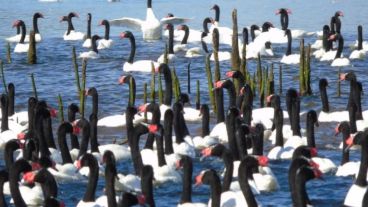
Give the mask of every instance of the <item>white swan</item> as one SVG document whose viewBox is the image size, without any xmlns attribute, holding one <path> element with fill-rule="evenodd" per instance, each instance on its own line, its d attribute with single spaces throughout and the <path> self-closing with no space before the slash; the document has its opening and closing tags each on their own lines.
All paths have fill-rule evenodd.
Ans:
<svg viewBox="0 0 368 207">
<path fill-rule="evenodd" d="M 152 0 L 147 0 L 147 5 L 146 20 L 142 20 L 138 19 L 125 17 L 118 19 L 114 19 L 109 21 L 111 26 L 122 26 L 131 28 L 136 29 L 141 29 L 141 30 L 143 34 L 143 39 L 146 40 L 156 40 L 161 39 L 162 35 L 162 25 L 169 23 L 178 24 L 188 21 L 189 19 L 174 17 L 165 18 L 160 20 L 157 19 L 153 11 L 152 6 Z"/>
<path fill-rule="evenodd" d="M 289 29 L 288 28 L 285 32 L 285 34 L 287 37 L 288 46 L 287 44 L 287 50 L 285 54 L 282 58 L 280 62 L 286 64 L 299 64 L 300 60 L 300 54 L 291 54 L 291 51 L 292 37 L 291 33 Z"/>
<path fill-rule="evenodd" d="M 74 27 L 72 23 L 72 18 L 75 17 L 79 17 L 79 15 L 77 13 L 71 12 L 67 15 L 69 16 L 62 16 L 60 22 L 65 21 L 69 22 L 68 23 L 68 28 L 66 32 L 65 32 L 63 36 L 64 40 L 69 41 L 82 40 L 84 39 L 86 35 L 84 33 L 75 31 Z"/>
<path fill-rule="evenodd" d="M 135 61 L 134 63 L 134 59 L 136 47 L 134 35 L 129 31 L 126 31 L 122 33 L 121 32 L 120 36 L 122 39 L 125 38 L 129 38 L 131 44 L 131 48 L 130 55 L 128 61 L 124 63 L 123 67 L 123 71 L 127 72 L 131 72 L 135 71 L 140 72 L 151 72 L 151 71 L 159 66 L 159 63 L 149 60 L 143 60 Z"/>
<path fill-rule="evenodd" d="M 26 27 L 23 20 L 18 20 L 14 22 L 13 27 L 20 26 L 21 28 L 21 37 L 19 41 L 15 47 L 14 50 L 15 53 L 23 53 L 28 52 L 29 48 L 29 43 L 25 43 L 26 31 Z"/>
<path fill-rule="evenodd" d="M 338 47 L 335 58 L 331 64 L 331 66 L 336 67 L 346 66 L 350 65 L 350 60 L 347 58 L 342 57 L 342 52 L 344 44 L 344 40 L 341 34 L 334 34 L 336 35 L 331 35 L 329 38 L 329 40 L 338 40 Z"/>
</svg>

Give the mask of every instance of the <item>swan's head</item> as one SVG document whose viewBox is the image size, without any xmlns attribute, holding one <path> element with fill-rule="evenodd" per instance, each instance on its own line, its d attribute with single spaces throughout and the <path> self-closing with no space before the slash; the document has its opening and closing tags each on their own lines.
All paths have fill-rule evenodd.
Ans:
<svg viewBox="0 0 368 207">
<path fill-rule="evenodd" d="M 307 112 L 307 119 L 310 119 L 315 125 L 317 127 L 319 126 L 317 113 L 316 112 L 315 110 L 311 110 Z"/>
<path fill-rule="evenodd" d="M 120 37 L 121 39 L 128 38 L 132 37 L 133 35 L 130 31 L 127 31 L 120 33 Z"/>
<path fill-rule="evenodd" d="M 109 25 L 109 24 L 108 20 L 104 19 L 105 20 L 100 21 L 99 26 L 106 25 L 104 26 L 108 25 Z"/>
<path fill-rule="evenodd" d="M 169 12 L 166 16 L 166 18 L 170 18 L 174 17 L 174 14 L 170 13 Z"/>
<path fill-rule="evenodd" d="M 34 18 L 44 18 L 43 14 L 38 12 L 37 11 L 34 15 Z"/>
<path fill-rule="evenodd" d="M 252 90 L 250 85 L 249 84 L 245 84 L 241 87 L 240 91 L 240 95 L 243 95 L 248 93 L 252 91 L 250 90 Z"/>
<path fill-rule="evenodd" d="M 338 16 L 344 17 L 344 13 L 342 11 L 338 11 L 335 13 L 335 17 L 340 17 Z"/>
<path fill-rule="evenodd" d="M 275 15 L 282 14 L 292 14 L 292 11 L 289 9 L 283 8 L 279 8 L 281 9 L 276 10 Z"/>
<path fill-rule="evenodd" d="M 174 27 L 173 26 L 171 23 L 169 23 L 165 25 L 164 28 L 166 30 L 173 30 Z"/>
<path fill-rule="evenodd" d="M 12 26 L 13 28 L 16 27 L 20 26 L 25 23 L 21 20 L 17 20 L 15 21 L 14 21 Z"/>
<path fill-rule="evenodd" d="M 323 78 L 319 80 L 319 88 L 320 90 L 324 89 L 328 86 L 328 82 L 327 79 Z"/>
<path fill-rule="evenodd" d="M 79 18 L 79 15 L 78 14 L 74 12 L 70 12 L 68 15 L 69 19 L 70 18 L 76 17 Z"/>
<path fill-rule="evenodd" d="M 213 7 L 212 6 L 210 10 L 215 10 L 216 11 L 220 9 L 218 5 L 216 4 L 214 4 Z"/>
<path fill-rule="evenodd" d="M 176 28 L 179 30 L 184 30 L 188 29 L 188 26 L 186 25 L 180 25 Z"/>
<path fill-rule="evenodd" d="M 262 32 L 266 32 L 270 30 L 269 29 L 274 27 L 272 23 L 270 22 L 265 22 L 262 26 Z"/>
<path fill-rule="evenodd" d="M 87 16 L 87 21 L 91 21 L 92 17 L 91 13 L 88 13 Z"/>
</svg>

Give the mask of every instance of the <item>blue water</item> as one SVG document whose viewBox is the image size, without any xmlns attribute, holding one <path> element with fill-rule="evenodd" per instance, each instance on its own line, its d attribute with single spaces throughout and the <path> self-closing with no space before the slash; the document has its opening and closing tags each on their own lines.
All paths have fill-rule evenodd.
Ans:
<svg viewBox="0 0 368 207">
<path fill-rule="evenodd" d="M 5 37 L 14 35 L 15 31 L 11 27 L 14 20 L 23 19 L 29 27 L 33 13 L 38 11 L 44 13 L 45 19 L 40 19 L 39 25 L 43 40 L 38 46 L 38 65 L 27 65 L 25 54 L 12 54 L 12 64 L 4 64 L 6 81 L 15 83 L 16 89 L 16 111 L 25 110 L 27 99 L 32 93 L 30 74 L 34 72 L 39 97 L 48 101 L 52 106 L 57 107 L 57 95 L 61 95 L 66 106 L 73 102 L 78 102 L 73 69 L 71 62 L 71 49 L 74 45 L 78 53 L 87 50 L 81 47 L 82 42 L 67 42 L 62 39 L 67 23 L 59 23 L 59 17 L 73 11 L 80 13 L 80 18 L 74 20 L 75 29 L 86 32 L 86 12 L 92 12 L 92 33 L 103 35 L 103 28 L 96 26 L 100 20 L 118 18 L 123 16 L 144 18 L 146 2 L 142 0 L 125 0 L 115 3 L 109 3 L 103 0 L 65 0 L 60 3 L 41 3 L 35 0 L 1 0 L 0 16 L 0 58 L 5 59 Z M 279 28 L 279 17 L 274 14 L 276 9 L 286 7 L 292 9 L 293 13 L 290 17 L 289 27 L 313 32 L 321 29 L 324 24 L 328 24 L 331 16 L 338 10 L 342 10 L 345 15 L 342 19 L 342 33 L 345 39 L 344 56 L 350 55 L 349 45 L 356 40 L 356 28 L 359 23 L 366 27 L 368 16 L 368 1 L 362 0 L 349 1 L 345 0 L 296 1 L 290 0 L 264 0 L 252 1 L 236 0 L 232 1 L 224 0 L 210 1 L 178 0 L 174 1 L 154 0 L 153 7 L 157 17 L 161 18 L 170 12 L 177 16 L 194 18 L 188 25 L 195 29 L 202 29 L 202 18 L 215 15 L 210 9 L 215 2 L 221 6 L 221 26 L 231 26 L 231 10 L 237 7 L 239 28 L 253 24 L 261 24 L 265 21 L 271 21 Z M 129 42 L 120 40 L 118 34 L 127 29 L 112 27 L 111 34 L 115 44 L 112 49 L 101 51 L 100 58 L 88 62 L 87 87 L 95 87 L 99 90 L 100 102 L 99 117 L 122 113 L 127 103 L 128 87 L 118 85 L 117 80 L 123 73 L 122 66 L 130 52 Z M 321 107 L 318 90 L 318 79 L 324 77 L 331 83 L 328 89 L 332 110 L 344 109 L 347 101 L 348 84 L 342 83 L 342 96 L 336 98 L 337 68 L 332 68 L 328 62 L 320 62 L 312 59 L 312 87 L 314 95 L 302 99 L 302 110 L 314 109 L 319 111 Z M 312 203 L 316 206 L 326 206 L 341 205 L 349 187 L 353 182 L 352 178 L 336 177 L 332 174 L 326 174 L 323 181 L 311 181 L 307 186 Z M 269 162 L 272 169 L 278 179 L 281 189 L 275 192 L 257 195 L 258 202 L 264 206 L 290 206 L 291 201 L 287 181 L 288 161 Z M 340 160 L 340 152 L 337 148 L 341 138 L 332 136 L 336 123 L 322 124 L 316 129 L 319 154 L 328 157 L 338 164 Z M 157 206 L 174 206 L 178 203 L 182 185 L 169 183 L 153 189 Z M 136 59 L 157 59 L 164 49 L 165 40 L 150 42 L 143 42 L 140 31 L 134 31 L 137 42 Z M 67 206 L 75 206 L 84 194 L 86 182 L 81 183 L 60 184 L 59 198 L 65 201 Z M 207 80 L 204 74 L 204 57 L 191 59 L 192 77 L 191 83 L 193 92 L 196 80 L 201 80 L 201 103 L 208 103 Z M 286 66 L 283 71 L 283 93 L 290 87 L 298 88 L 298 66 Z M 342 71 L 355 70 L 365 89 L 367 60 L 354 60 L 349 67 L 340 68 Z M 108 129 L 100 128 L 99 135 L 101 144 L 125 136 L 125 129 Z M 215 159 L 207 159 L 203 161 L 196 159 L 194 163 L 194 174 L 198 174 L 202 169 L 212 167 L 219 171 L 223 168 L 222 162 Z M 186 76 L 186 68 L 189 60 L 181 57 L 176 60 L 175 67 L 184 91 L 187 87 Z M 275 57 L 262 59 L 263 65 L 279 62 L 285 50 L 285 45 L 273 45 Z M 193 189 L 193 201 L 208 202 L 209 188 L 204 186 Z M 134 73 L 138 83 L 137 105 L 142 103 L 143 83 L 149 81 L 150 75 Z M 132 164 L 128 161 L 119 165 L 119 172 L 132 172 Z M 189 124 L 193 136 L 199 132 L 199 124 Z M 221 62 L 222 75 L 230 68 L 230 62 Z M 104 181 L 101 177 L 96 195 L 103 194 Z M 255 60 L 250 60 L 247 65 L 250 71 L 255 71 Z M 315 42 L 316 36 L 306 37 L 306 43 Z M 298 52 L 298 40 L 293 41 L 293 51 Z M 359 159 L 359 152 L 351 152 L 352 159 Z M 363 108 L 367 107 L 367 98 L 362 97 Z M 90 113 L 90 99 L 88 99 L 87 112 Z M 302 117 L 301 127 L 305 126 L 305 117 Z M 278 70 L 275 70 L 276 84 L 278 81 Z M 191 97 L 194 104 L 195 93 L 191 92 Z M 219 48 L 230 50 L 226 45 Z M 266 145 L 266 153 L 271 146 Z M 57 119 L 53 123 L 57 128 Z"/>
</svg>

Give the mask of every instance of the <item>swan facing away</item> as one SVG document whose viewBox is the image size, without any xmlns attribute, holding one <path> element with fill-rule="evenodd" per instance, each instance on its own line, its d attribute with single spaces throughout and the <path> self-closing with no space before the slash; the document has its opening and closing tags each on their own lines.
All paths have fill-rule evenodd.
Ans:
<svg viewBox="0 0 368 207">
<path fill-rule="evenodd" d="M 139 30 L 139 29 L 142 31 L 144 40 L 157 40 L 161 39 L 162 35 L 162 26 L 169 23 L 176 24 L 180 24 L 189 21 L 189 19 L 175 17 L 171 17 L 165 18 L 158 20 L 155 15 L 152 8 L 152 0 L 147 0 L 147 6 L 146 19 L 144 20 L 133 18 L 125 17 L 117 19 L 110 20 L 109 22 L 111 26 L 121 26 Z"/>
</svg>

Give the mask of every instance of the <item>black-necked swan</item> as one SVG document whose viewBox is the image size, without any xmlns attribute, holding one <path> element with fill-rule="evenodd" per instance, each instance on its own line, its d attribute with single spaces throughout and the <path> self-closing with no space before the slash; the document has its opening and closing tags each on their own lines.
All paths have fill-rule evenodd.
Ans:
<svg viewBox="0 0 368 207">
<path fill-rule="evenodd" d="M 319 80 L 319 88 L 322 105 L 322 108 L 318 116 L 318 121 L 321 122 L 332 122 L 330 121 L 336 122 L 347 121 L 349 120 L 349 116 L 348 111 L 344 110 L 345 111 L 339 111 L 331 112 L 330 110 L 327 92 L 326 90 L 328 86 L 328 82 L 327 79 L 323 78 Z"/>
<path fill-rule="evenodd" d="M 174 38 L 174 28 L 172 24 L 170 23 L 168 24 L 166 24 L 165 29 L 167 29 L 169 32 L 168 44 L 167 49 L 168 47 L 167 55 L 167 59 L 168 63 L 172 63 L 176 58 L 176 55 L 174 53 L 174 42 L 173 44 Z M 157 60 L 158 63 L 163 63 L 165 62 L 164 58 L 165 54 L 161 54 Z"/>
<path fill-rule="evenodd" d="M 150 72 L 152 71 L 152 67 L 156 69 L 159 65 L 160 64 L 151 60 L 142 60 L 136 61 L 134 62 L 135 51 L 136 49 L 136 44 L 134 35 L 129 31 L 126 31 L 120 34 L 120 38 L 125 39 L 123 38 L 127 38 L 130 40 L 131 48 L 130 55 L 127 61 L 127 62 L 124 63 L 123 67 L 123 71 L 128 72 L 134 72 L 132 71 L 141 72 Z"/>
<path fill-rule="evenodd" d="M 207 204 L 199 203 L 192 203 L 192 181 L 193 167 L 193 163 L 192 158 L 187 156 L 183 156 L 177 163 L 176 165 L 176 169 L 183 168 L 183 173 L 182 192 L 179 203 L 177 206 L 180 207 L 207 207 Z"/>
<path fill-rule="evenodd" d="M 329 38 L 329 40 L 337 40 L 338 42 L 338 47 L 336 53 L 336 54 L 332 63 L 331 62 L 331 66 L 336 67 L 346 66 L 350 65 L 350 61 L 348 58 L 344 58 L 342 55 L 342 51 L 344 46 L 344 40 L 342 35 L 338 33 L 337 34 L 331 35 Z"/>
<path fill-rule="evenodd" d="M 42 204 L 43 200 L 43 197 L 42 192 L 39 187 L 38 189 L 33 191 L 31 188 L 23 185 L 19 186 L 19 178 L 21 173 L 25 174 L 32 171 L 32 169 L 31 165 L 27 161 L 23 159 L 19 159 L 12 165 L 9 171 L 9 179 L 10 191 L 13 199 L 12 199 L 15 206 L 23 207 L 27 207 L 29 205 L 38 205 Z"/>
<path fill-rule="evenodd" d="M 110 39 L 110 25 L 108 21 L 109 20 L 102 20 L 99 25 L 104 26 L 105 26 L 105 33 L 104 38 L 100 39 L 98 45 L 98 49 L 105 49 L 109 48 L 113 45 L 113 41 L 114 40 Z"/>
<path fill-rule="evenodd" d="M 15 96 L 15 87 L 13 83 L 9 83 L 7 89 L 8 87 L 8 113 L 9 121 L 12 121 L 8 123 L 10 124 L 9 128 L 12 128 L 12 123 L 16 123 L 22 126 L 23 126 L 27 127 L 28 119 L 28 111 L 25 111 L 15 112 L 14 108 Z"/>
<path fill-rule="evenodd" d="M 97 40 L 101 39 L 100 36 L 96 35 L 93 35 L 91 42 L 92 46 L 91 50 L 86 52 L 83 52 L 79 54 L 79 58 L 88 59 L 95 59 L 99 57 L 97 46 Z"/>
<path fill-rule="evenodd" d="M 193 142 L 196 149 L 202 149 L 213 145 L 218 143 L 219 141 L 217 138 L 209 136 L 210 130 L 209 128 L 210 116 L 209 106 L 207 104 L 203 104 L 200 108 L 200 115 L 202 118 L 202 124 L 201 131 L 201 135 L 193 137 Z"/>
<path fill-rule="evenodd" d="M 277 10 L 275 14 L 278 15 L 280 14 L 280 19 L 282 30 L 284 30 L 288 29 L 289 21 L 289 14 L 292 14 L 292 11 L 289 9 L 283 8 L 281 8 Z M 296 30 L 291 30 L 291 33 L 294 38 L 298 38 L 302 37 L 307 33 L 303 30 L 298 30 L 298 29 Z M 276 27 L 275 30 L 277 31 Z"/>
<path fill-rule="evenodd" d="M 364 51 L 368 51 L 368 43 L 367 41 L 363 41 L 363 34 L 362 34 L 363 32 L 361 31 L 362 48 Z M 358 45 L 360 44 L 359 41 L 360 29 L 359 29 L 360 27 L 362 31 L 363 30 L 362 26 L 360 24 L 358 27 L 358 39 L 353 46 L 357 48 L 361 47 Z"/>
<path fill-rule="evenodd" d="M 73 41 L 78 40 L 82 40 L 85 38 L 85 34 L 84 33 L 75 31 L 74 27 L 72 23 L 72 18 L 75 17 L 79 17 L 79 15 L 78 14 L 74 12 L 71 12 L 67 15 L 69 16 L 62 16 L 60 21 L 67 21 L 68 23 L 68 28 L 66 32 L 65 32 L 63 36 L 64 40 L 69 40 Z"/>
<path fill-rule="evenodd" d="M 353 144 L 357 144 L 361 145 L 361 162 L 359 167 L 359 171 L 356 179 L 354 183 L 350 188 L 346 196 L 344 201 L 344 205 L 349 206 L 353 206 L 355 207 L 362 206 L 362 200 L 367 188 L 367 179 L 368 157 L 368 142 L 367 135 L 368 131 L 364 129 L 364 132 L 359 132 L 356 134 L 351 136 L 346 142 L 350 148 Z"/>
<path fill-rule="evenodd" d="M 91 32 L 91 23 L 92 17 L 91 13 L 88 13 L 87 16 L 87 30 L 86 39 L 85 39 L 83 44 L 82 46 L 86 48 L 90 48 L 92 46 L 91 37 L 92 39 Z"/>
<path fill-rule="evenodd" d="M 16 20 L 13 25 L 13 27 L 15 27 L 19 25 L 21 28 L 21 37 L 19 41 L 16 45 L 14 49 L 14 53 L 23 53 L 28 52 L 29 48 L 29 43 L 25 43 L 26 31 L 26 27 L 24 23 L 24 21 L 20 20 Z"/>
<path fill-rule="evenodd" d="M 152 0 L 147 0 L 147 6 L 146 19 L 144 20 L 133 18 L 125 17 L 117 19 L 114 19 L 109 21 L 112 27 L 113 26 L 121 26 L 130 28 L 135 29 L 141 29 L 143 35 L 143 39 L 146 40 L 158 40 L 162 38 L 162 26 L 169 23 L 178 24 L 184 23 L 185 22 L 189 20 L 189 19 L 182 18 L 176 17 L 165 18 L 161 20 L 158 20 L 155 15 L 152 8 Z"/>
<path fill-rule="evenodd" d="M 349 59 L 361 59 L 365 57 L 366 53 L 366 52 L 363 48 L 363 40 L 362 27 L 360 24 L 358 27 L 358 33 L 357 48 L 353 51 L 352 52 L 349 57 Z"/>
<path fill-rule="evenodd" d="M 96 203 L 95 197 L 95 193 L 99 176 L 99 166 L 98 162 L 95 157 L 91 154 L 87 153 L 81 158 L 80 163 L 80 167 L 88 167 L 89 169 L 89 174 L 88 179 L 87 188 L 84 195 L 82 201 L 81 199 L 77 205 L 77 207 L 97 206 L 101 206 Z"/>
<path fill-rule="evenodd" d="M 342 156 L 340 164 L 338 167 L 335 175 L 338 176 L 344 176 L 342 177 L 355 175 L 358 173 L 360 162 L 358 161 L 349 161 L 349 151 L 350 151 L 347 143 L 346 142 L 347 139 L 350 138 L 350 127 L 349 122 L 345 121 L 340 123 L 339 123 L 335 129 L 335 136 L 337 136 L 340 132 L 342 135 Z"/>
<path fill-rule="evenodd" d="M 17 32 L 16 35 L 8 37 L 9 38 L 5 38 L 6 41 L 14 43 L 20 42 L 19 41 L 21 37 L 20 31 L 21 33 L 20 25 L 19 25 L 17 26 L 16 27 Z"/>
<path fill-rule="evenodd" d="M 288 28 L 285 32 L 285 36 L 287 36 L 287 49 L 285 54 L 280 61 L 281 63 L 288 64 L 299 64 L 300 60 L 300 54 L 293 54 L 291 53 L 292 37 L 291 33 L 289 29 Z"/>
<path fill-rule="evenodd" d="M 328 40 L 328 39 L 330 32 L 330 28 L 328 25 L 324 25 L 323 28 L 323 32 L 322 39 L 316 40 L 316 42 L 310 46 L 312 47 L 310 48 L 316 49 L 318 49 L 317 50 L 313 52 L 313 57 L 314 55 L 317 59 L 321 59 L 325 54 L 331 50 L 332 42 Z"/>
<path fill-rule="evenodd" d="M 233 30 L 232 28 L 224 27 L 219 25 L 220 17 L 220 9 L 218 5 L 216 4 L 210 9 L 215 11 L 215 19 L 211 22 L 212 24 L 209 29 L 210 33 L 212 33 L 215 28 L 217 28 L 220 34 L 219 41 L 222 44 L 232 45 L 232 40 Z"/>
</svg>

